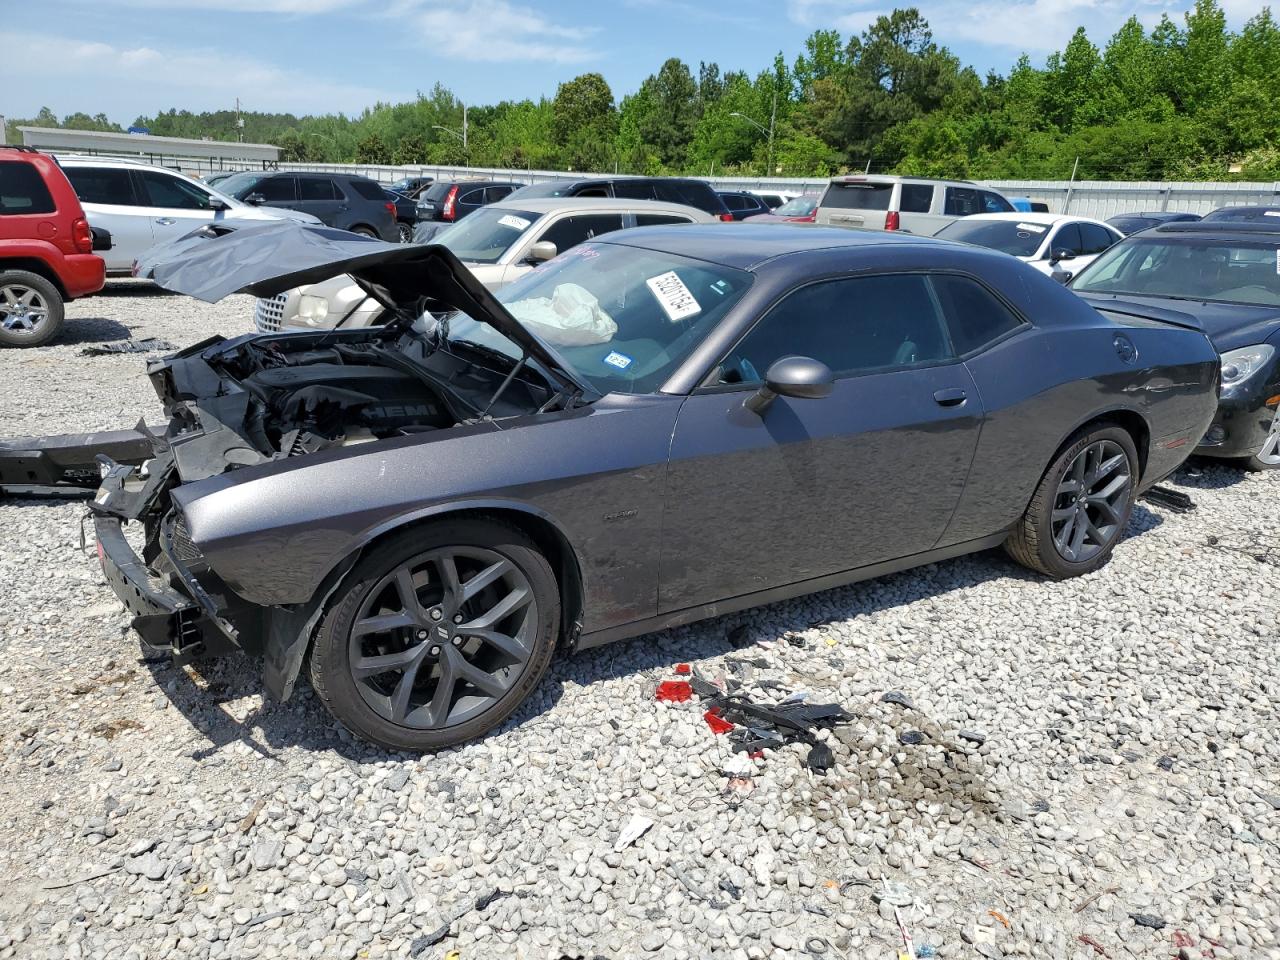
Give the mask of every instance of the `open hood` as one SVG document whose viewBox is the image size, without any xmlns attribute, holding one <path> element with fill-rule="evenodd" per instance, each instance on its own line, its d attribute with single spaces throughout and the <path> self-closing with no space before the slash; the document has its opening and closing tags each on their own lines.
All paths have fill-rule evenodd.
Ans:
<svg viewBox="0 0 1280 960">
<path fill-rule="evenodd" d="M 435 312 L 458 310 L 497 329 L 566 386 L 578 391 L 593 393 L 549 347 L 515 319 L 448 249 L 443 246 L 389 243 L 329 227 L 282 221 L 246 226 L 218 234 L 196 231 L 164 251 L 151 252 L 146 268 L 159 286 L 212 303 L 238 292 L 264 297 L 345 274 L 350 276 L 380 302 L 396 312 L 388 328 L 404 330 L 427 308 Z"/>
</svg>

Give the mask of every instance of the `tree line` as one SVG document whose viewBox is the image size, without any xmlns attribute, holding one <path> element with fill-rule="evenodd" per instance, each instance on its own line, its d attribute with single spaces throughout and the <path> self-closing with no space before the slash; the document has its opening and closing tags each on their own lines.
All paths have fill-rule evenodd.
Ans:
<svg viewBox="0 0 1280 960">
<path fill-rule="evenodd" d="M 671 57 L 635 91 L 618 100 L 600 73 L 586 73 L 560 84 L 554 97 L 469 106 L 466 111 L 456 95 L 439 83 L 410 103 L 378 103 L 356 116 L 243 113 L 243 139 L 279 145 L 283 159 L 294 161 L 461 165 L 655 174 L 822 176 L 853 170 L 943 177 L 1066 179 L 1075 168 L 1079 179 L 1280 179 L 1280 29 L 1266 7 L 1234 33 L 1217 0 L 1199 0 L 1179 23 L 1167 15 L 1149 32 L 1133 17 L 1099 49 L 1080 26 L 1065 48 L 1036 66 L 1023 54 L 1005 75 L 992 70 L 983 77 L 934 40 L 926 19 L 914 8 L 893 10 L 855 37 L 817 29 L 790 63 L 781 53 L 756 75 L 703 62 L 695 69 Z M 173 109 L 134 121 L 156 135 L 236 139 L 236 111 L 196 112 Z M 72 115 L 60 121 L 47 109 L 20 124 L 120 130 L 104 116 Z"/>
</svg>

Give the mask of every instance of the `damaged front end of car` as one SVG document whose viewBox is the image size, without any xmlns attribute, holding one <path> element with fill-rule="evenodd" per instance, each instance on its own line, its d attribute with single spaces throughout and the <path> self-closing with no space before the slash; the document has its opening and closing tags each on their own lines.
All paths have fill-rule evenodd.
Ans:
<svg viewBox="0 0 1280 960">
<path fill-rule="evenodd" d="M 285 471 L 299 457 L 356 457 L 386 442 L 413 442 L 459 426 L 482 429 L 504 419 L 583 403 L 584 391 L 540 342 L 534 339 L 443 248 L 410 247 L 328 237 L 318 246 L 299 245 L 294 234 L 320 232 L 316 227 L 274 226 L 214 238 L 154 271 L 160 284 L 210 300 L 241 291 L 261 294 L 347 272 L 387 305 L 392 320 L 386 326 L 312 333 L 213 338 L 148 365 L 148 373 L 169 419 L 163 434 L 147 434 L 152 455 L 143 462 L 121 463 L 99 454 L 101 485 L 89 505 L 100 559 L 109 583 L 133 616 L 132 625 L 146 645 L 182 660 L 237 649 L 264 657 L 264 683 L 273 696 L 287 698 L 325 602 L 356 558 L 342 560 L 309 598 L 297 603 L 264 603 L 246 599 L 255 586 L 224 577 L 197 520 L 187 521 L 190 507 L 226 488 L 229 473 Z M 448 323 L 434 320 L 460 310 L 497 330 L 508 352 L 447 339 Z"/>
</svg>

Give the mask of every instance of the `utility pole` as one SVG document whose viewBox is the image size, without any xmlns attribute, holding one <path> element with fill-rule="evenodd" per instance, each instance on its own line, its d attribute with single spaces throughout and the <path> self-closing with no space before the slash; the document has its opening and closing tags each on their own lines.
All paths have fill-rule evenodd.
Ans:
<svg viewBox="0 0 1280 960">
<path fill-rule="evenodd" d="M 243 141 L 243 128 L 244 124 L 241 115 L 240 99 L 237 96 L 236 101 L 236 117 L 237 139 L 238 143 Z"/>
<path fill-rule="evenodd" d="M 775 129 L 777 98 L 776 80 L 773 95 L 768 137 L 768 165 L 767 176 L 772 178 L 775 174 L 773 163 L 774 133 Z"/>
<path fill-rule="evenodd" d="M 467 105 L 463 102 L 462 143 L 464 151 L 464 156 L 469 163 L 468 138 L 468 110 Z"/>
<path fill-rule="evenodd" d="M 1065 214 L 1069 212 L 1074 187 L 1074 183 L 1078 169 L 1079 159 L 1078 155 L 1075 159 L 1071 176 L 1062 213 Z"/>
</svg>

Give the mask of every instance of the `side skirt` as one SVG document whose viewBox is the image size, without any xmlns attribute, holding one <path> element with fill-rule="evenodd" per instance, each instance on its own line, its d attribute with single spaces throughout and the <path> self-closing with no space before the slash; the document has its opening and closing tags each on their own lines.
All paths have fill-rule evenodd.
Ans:
<svg viewBox="0 0 1280 960">
<path fill-rule="evenodd" d="M 927 564 L 946 560 L 998 546 L 1008 538 L 1008 530 L 986 537 L 905 557 L 764 590 L 715 602 L 667 612 L 654 617 L 583 634 L 576 645 L 575 650 L 586 649 L 693 622 L 891 574 Z"/>
</svg>

